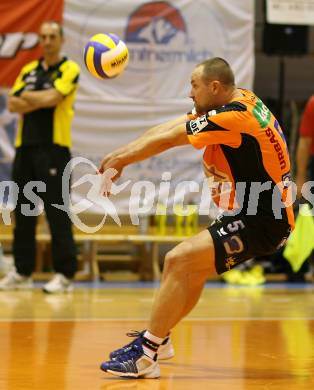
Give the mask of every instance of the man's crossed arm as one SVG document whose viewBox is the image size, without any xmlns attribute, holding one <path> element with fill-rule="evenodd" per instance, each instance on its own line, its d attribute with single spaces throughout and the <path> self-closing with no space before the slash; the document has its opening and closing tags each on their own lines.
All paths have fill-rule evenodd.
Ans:
<svg viewBox="0 0 314 390">
<path fill-rule="evenodd" d="M 49 89 L 40 91 L 23 91 L 20 96 L 9 96 L 8 103 L 8 108 L 10 112 L 16 112 L 20 114 L 24 114 L 42 108 L 54 107 L 63 99 L 63 95 L 54 88 Z"/>
</svg>

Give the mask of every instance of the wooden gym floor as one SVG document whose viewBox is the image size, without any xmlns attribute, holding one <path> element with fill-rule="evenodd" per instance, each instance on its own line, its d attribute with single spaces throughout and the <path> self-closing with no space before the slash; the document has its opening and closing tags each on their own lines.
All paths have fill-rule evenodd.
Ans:
<svg viewBox="0 0 314 390">
<path fill-rule="evenodd" d="M 232 287 L 217 283 L 209 283 L 195 309 L 171 334 L 176 352 L 175 358 L 161 364 L 162 377 L 158 380 L 129 380 L 113 377 L 99 370 L 100 362 L 107 359 L 109 352 L 130 340 L 124 334 L 131 329 L 143 329 L 150 310 L 154 292 L 152 285 L 142 284 L 123 285 L 106 283 L 87 287 L 81 283 L 72 294 L 55 296 L 44 295 L 39 288 L 26 292 L 0 292 L 0 389 L 7 390 L 191 390 L 216 389 L 238 390 L 271 389 L 297 390 L 314 388 L 314 284 L 289 287 L 283 283 L 260 287 Z"/>
</svg>

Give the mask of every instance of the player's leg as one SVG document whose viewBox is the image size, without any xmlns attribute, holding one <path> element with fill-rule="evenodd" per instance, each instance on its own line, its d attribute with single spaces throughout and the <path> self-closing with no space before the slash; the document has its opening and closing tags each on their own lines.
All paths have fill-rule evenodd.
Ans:
<svg viewBox="0 0 314 390">
<path fill-rule="evenodd" d="M 148 328 L 151 333 L 158 337 L 162 338 L 166 337 L 170 330 L 194 307 L 198 300 L 202 291 L 204 285 L 209 276 L 216 273 L 214 260 L 215 252 L 212 238 L 208 230 L 204 230 L 195 236 L 179 244 L 166 255 L 165 259 L 162 283 L 159 291 L 154 303 Z"/>
<path fill-rule="evenodd" d="M 157 353 L 158 349 L 171 329 L 194 307 L 198 300 L 205 282 L 209 275 L 215 272 L 214 258 L 215 254 L 213 242 L 209 231 L 205 230 L 197 235 L 181 243 L 166 255 L 162 281 L 159 293 L 156 296 L 148 329 L 145 333 L 140 335 L 133 343 L 126 348 L 122 349 L 122 353 L 117 355 L 114 360 L 109 361 L 102 364 L 101 368 L 105 371 L 119 376 L 153 378 L 159 377 L 159 367 L 157 361 Z"/>
<path fill-rule="evenodd" d="M 215 272 L 220 274 L 229 270 L 238 264 L 252 257 L 274 252 L 283 242 L 289 234 L 290 228 L 287 223 L 275 220 L 268 216 L 254 216 L 234 215 L 230 214 L 219 217 L 209 228 L 190 239 L 183 242 L 167 254 L 165 264 L 161 287 L 154 304 L 148 330 L 134 341 L 131 346 L 113 361 L 103 363 L 102 369 L 115 375 L 123 376 L 155 378 L 159 376 L 159 367 L 157 361 L 157 354 L 165 337 L 178 321 L 192 309 L 198 300 L 204 284 L 209 275 Z"/>
</svg>

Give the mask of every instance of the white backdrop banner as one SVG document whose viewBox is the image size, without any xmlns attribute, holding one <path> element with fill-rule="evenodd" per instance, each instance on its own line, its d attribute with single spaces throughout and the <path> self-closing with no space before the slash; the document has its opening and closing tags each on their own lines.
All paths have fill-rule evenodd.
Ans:
<svg viewBox="0 0 314 390">
<path fill-rule="evenodd" d="M 14 156 L 15 151 L 14 146 L 15 131 L 17 126 L 17 115 L 9 112 L 7 108 L 7 102 L 8 90 L 4 88 L 0 88 L 0 182 L 12 179 L 11 178 L 11 173 L 12 163 Z M 4 198 L 3 197 L 2 190 L 0 190 L 0 206 Z"/>
<path fill-rule="evenodd" d="M 120 0 L 95 1 L 67 0 L 65 4 L 64 19 L 66 40 L 65 45 L 66 54 L 81 65 L 82 71 L 73 127 L 74 155 L 86 157 L 97 166 L 103 156 L 118 147 L 134 139 L 150 127 L 181 115 L 191 110 L 192 106 L 189 96 L 191 71 L 196 64 L 212 56 L 224 57 L 233 67 L 238 85 L 245 88 L 252 88 L 254 72 L 254 0 L 176 0 L 166 1 Z M 202 183 L 201 154 L 190 146 L 169 151 L 149 160 L 134 165 L 127 168 L 121 181 L 130 180 L 132 184 L 139 180 L 151 180 L 156 186 L 156 192 L 151 191 L 149 198 L 155 198 L 160 186 L 163 172 L 171 172 L 171 189 L 180 180 L 192 180 Z M 85 68 L 83 57 L 84 46 L 92 35 L 103 32 L 111 32 L 120 36 L 126 43 L 130 52 L 130 62 L 124 73 L 117 78 L 103 81 L 93 78 Z M 114 201 L 119 213 L 127 213 L 131 185 L 116 196 Z M 74 171 L 74 179 L 93 170 L 91 165 L 82 163 L 77 165 Z M 74 203 L 86 195 L 86 187 L 78 185 L 74 188 Z M 200 194 L 192 193 L 188 202 L 197 202 Z M 95 207 L 88 210 L 102 212 Z"/>
</svg>

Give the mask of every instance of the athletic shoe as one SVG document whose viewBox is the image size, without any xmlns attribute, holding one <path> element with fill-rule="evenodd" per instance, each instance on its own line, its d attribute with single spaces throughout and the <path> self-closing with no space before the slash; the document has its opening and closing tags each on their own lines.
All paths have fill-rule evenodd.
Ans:
<svg viewBox="0 0 314 390">
<path fill-rule="evenodd" d="M 73 286 L 70 279 L 66 278 L 63 274 L 57 273 L 53 278 L 52 280 L 51 280 L 43 286 L 43 290 L 44 292 L 53 294 L 54 293 L 60 293 L 69 292 L 73 291 Z"/>
<path fill-rule="evenodd" d="M 126 352 L 123 352 L 116 356 L 115 360 L 111 360 L 106 362 L 103 362 L 100 367 L 102 370 L 116 376 L 134 378 L 160 378 L 160 371 L 159 366 L 157 360 L 157 355 L 156 353 L 154 359 L 151 358 L 144 353 L 143 348 L 143 336 L 138 336 L 130 345 L 130 346 Z"/>
<path fill-rule="evenodd" d="M 169 336 L 164 339 L 158 350 L 158 360 L 166 360 L 171 359 L 175 355 L 173 346 L 171 342 L 170 336 Z M 132 346 L 137 340 L 138 339 L 136 339 L 131 342 L 123 347 L 114 351 L 110 353 L 109 358 L 112 360 L 114 360 L 121 354 L 129 351 Z M 129 337 L 135 337 L 133 338 L 143 337 L 145 330 L 144 330 L 140 332 L 139 331 L 135 331 L 127 333 L 128 338 Z"/>
<path fill-rule="evenodd" d="M 33 288 L 33 283 L 31 277 L 24 276 L 17 273 L 15 269 L 13 269 L 4 277 L 0 280 L 0 290 L 27 290 Z"/>
</svg>

